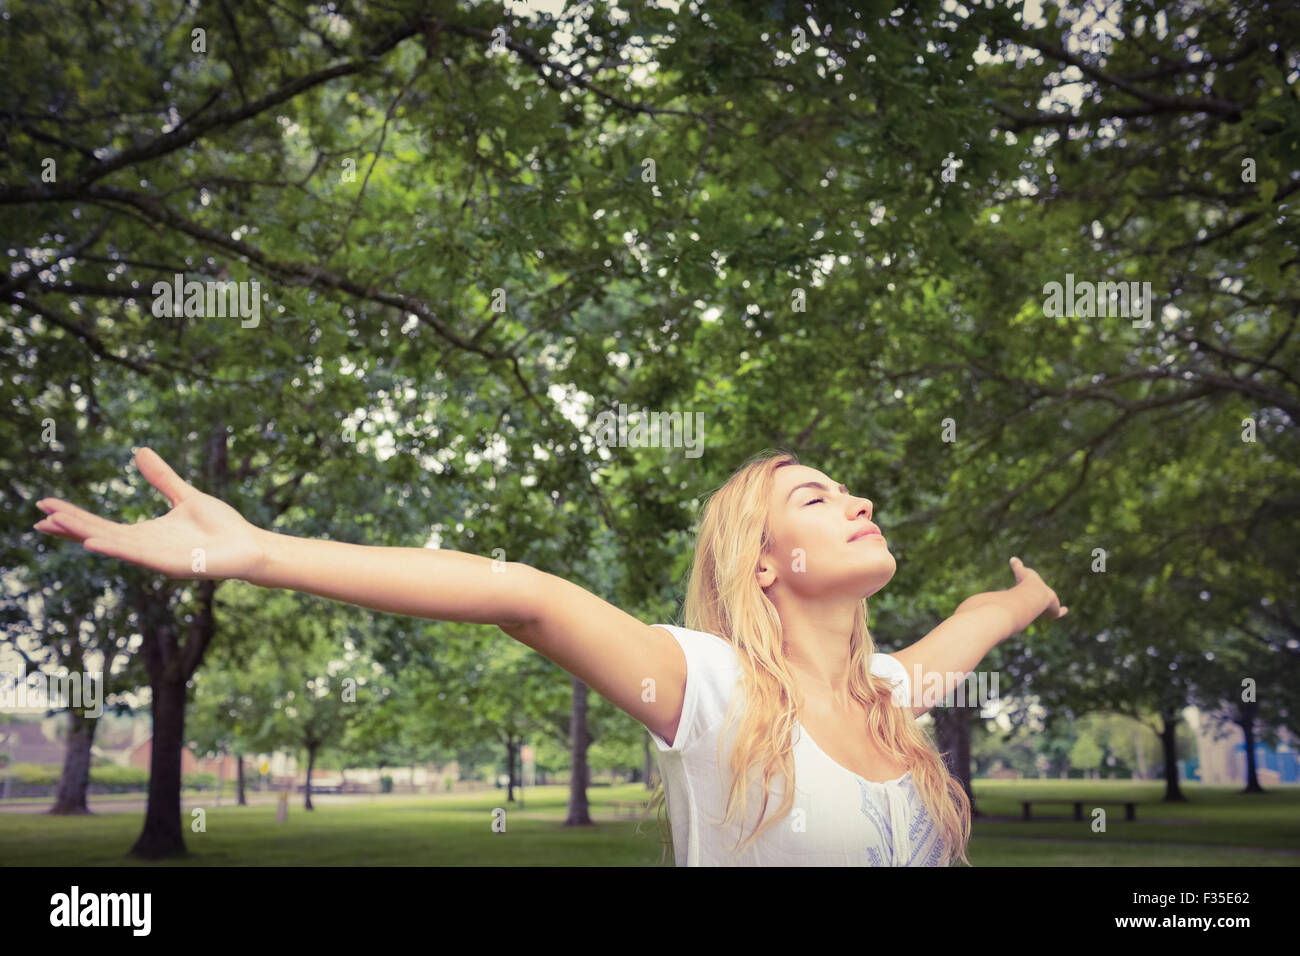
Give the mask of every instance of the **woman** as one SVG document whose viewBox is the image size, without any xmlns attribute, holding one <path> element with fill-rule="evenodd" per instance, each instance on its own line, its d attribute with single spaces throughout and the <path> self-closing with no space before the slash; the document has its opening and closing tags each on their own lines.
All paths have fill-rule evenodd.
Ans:
<svg viewBox="0 0 1300 956">
<path fill-rule="evenodd" d="M 877 653 L 866 626 L 866 599 L 889 582 L 897 565 L 872 518 L 873 504 L 787 454 L 755 456 L 710 497 L 703 510 L 684 610 L 685 626 L 647 625 L 570 582 L 522 564 L 445 550 L 365 546 L 292 537 L 256 529 L 226 504 L 186 484 L 152 449 L 135 454 L 140 471 L 173 505 L 168 515 L 133 525 L 113 523 L 57 498 L 37 502 L 47 516 L 35 528 L 82 543 L 86 550 L 136 563 L 176 578 L 239 579 L 267 588 L 285 588 L 407 616 L 495 625 L 582 680 L 649 730 L 658 750 L 678 865 L 946 865 L 958 858 L 968 863 L 969 801 L 914 718 L 930 709 L 913 677 L 940 675 L 943 699 L 993 646 L 1044 614 L 1054 619 L 1067 613 L 1038 575 L 1013 558 L 1015 588 L 973 596 L 923 639 L 892 656 Z M 750 823 L 746 808 L 758 802 L 758 817 Z M 763 818 L 774 795 L 778 810 Z M 192 571 L 198 552 L 205 571 Z"/>
</svg>

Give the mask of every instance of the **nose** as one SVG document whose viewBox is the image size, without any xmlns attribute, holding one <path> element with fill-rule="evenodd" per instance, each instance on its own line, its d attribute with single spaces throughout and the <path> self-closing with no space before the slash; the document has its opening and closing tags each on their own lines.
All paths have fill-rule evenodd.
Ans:
<svg viewBox="0 0 1300 956">
<path fill-rule="evenodd" d="M 856 519 L 865 509 L 868 520 L 870 520 L 873 510 L 873 504 L 869 499 L 861 498 L 852 498 L 850 505 L 850 513 L 851 519 Z"/>
</svg>

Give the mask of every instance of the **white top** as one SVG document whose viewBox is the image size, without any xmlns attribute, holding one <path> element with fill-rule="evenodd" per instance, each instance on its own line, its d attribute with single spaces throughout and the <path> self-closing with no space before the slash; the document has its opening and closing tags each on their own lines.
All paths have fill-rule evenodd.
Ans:
<svg viewBox="0 0 1300 956">
<path fill-rule="evenodd" d="M 721 827 L 730 783 L 730 752 L 741 718 L 721 736 L 731 694 L 744 691 L 737 682 L 744 674 L 733 645 L 716 635 L 671 625 L 656 625 L 670 632 L 682 647 L 688 667 L 682 714 L 672 746 L 651 730 L 664 786 L 677 866 L 946 866 L 943 836 L 914 788 L 910 771 L 888 782 L 871 782 L 835 762 L 796 722 L 794 744 L 795 798 L 788 820 L 770 826 L 742 856 L 732 852 L 742 828 L 734 817 L 725 830 Z M 911 698 L 907 670 L 893 657 L 878 652 L 872 656 L 871 672 L 895 682 L 895 700 L 901 704 Z M 752 783 L 743 834 L 750 836 L 763 797 L 757 782 Z M 764 820 L 770 819 L 780 806 L 784 792 L 783 777 L 775 775 Z"/>
</svg>

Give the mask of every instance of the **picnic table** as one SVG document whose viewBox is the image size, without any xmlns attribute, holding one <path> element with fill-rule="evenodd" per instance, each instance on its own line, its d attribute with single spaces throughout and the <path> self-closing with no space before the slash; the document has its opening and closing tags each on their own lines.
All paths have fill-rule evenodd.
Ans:
<svg viewBox="0 0 1300 956">
<path fill-rule="evenodd" d="M 343 793 L 343 784 L 331 785 L 323 785 L 314 783 L 311 785 L 312 793 Z M 302 784 L 297 787 L 298 792 L 305 792 L 306 788 L 306 784 Z"/>
</svg>

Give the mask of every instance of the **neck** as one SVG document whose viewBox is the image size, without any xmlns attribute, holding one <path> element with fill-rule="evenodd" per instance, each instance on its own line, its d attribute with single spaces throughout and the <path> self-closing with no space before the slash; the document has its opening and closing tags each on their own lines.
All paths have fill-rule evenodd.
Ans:
<svg viewBox="0 0 1300 956">
<path fill-rule="evenodd" d="M 822 695 L 828 695 L 833 705 L 848 708 L 853 702 L 848 690 L 849 680 L 850 641 L 857 601 L 846 600 L 835 604 L 819 603 L 815 605 L 803 603 L 785 607 L 777 606 L 782 623 L 783 648 L 788 666 L 802 681 Z"/>
</svg>

